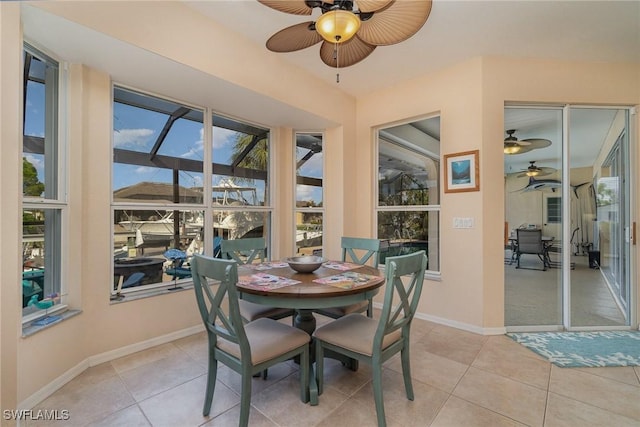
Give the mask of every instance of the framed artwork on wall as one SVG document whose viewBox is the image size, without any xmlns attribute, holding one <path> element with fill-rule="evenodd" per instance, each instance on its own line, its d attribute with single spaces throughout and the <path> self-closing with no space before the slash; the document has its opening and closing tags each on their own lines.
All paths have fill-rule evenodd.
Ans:
<svg viewBox="0 0 640 427">
<path fill-rule="evenodd" d="M 479 191 L 479 150 L 470 151 L 448 154 L 444 154 L 445 167 L 444 171 L 445 185 L 445 193 L 466 192 Z"/>
</svg>

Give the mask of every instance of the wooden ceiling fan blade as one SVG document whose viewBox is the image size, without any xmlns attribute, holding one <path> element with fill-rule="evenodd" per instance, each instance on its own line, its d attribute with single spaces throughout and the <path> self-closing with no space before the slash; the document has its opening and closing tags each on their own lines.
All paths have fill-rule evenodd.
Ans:
<svg viewBox="0 0 640 427">
<path fill-rule="evenodd" d="M 395 0 L 356 0 L 358 11 L 368 13 L 378 11 L 386 7 Z"/>
<path fill-rule="evenodd" d="M 298 15 L 311 15 L 312 11 L 312 8 L 308 6 L 304 0 L 258 0 L 258 2 L 266 6 L 281 12 Z"/>
<path fill-rule="evenodd" d="M 551 145 L 551 141 L 546 139 L 531 138 L 529 139 L 525 139 L 518 142 L 521 143 L 525 142 L 534 149 L 542 148 L 547 147 Z"/>
<path fill-rule="evenodd" d="M 550 175 L 556 172 L 556 169 L 548 167 L 540 167 L 533 165 L 522 171 L 516 177 L 524 177 L 533 176 L 536 178 Z"/>
<path fill-rule="evenodd" d="M 266 43 L 266 47 L 271 51 L 280 53 L 297 51 L 311 46 L 321 41 L 322 37 L 314 30 L 310 29 L 311 22 L 305 22 L 288 27 L 281 30 L 276 33 L 269 38 Z"/>
<path fill-rule="evenodd" d="M 432 7 L 432 0 L 416 1 L 395 0 L 385 8 L 374 13 L 370 19 L 362 21 L 361 27 L 357 35 L 365 42 L 369 44 L 378 46 L 395 44 L 403 41 L 411 37 L 424 25 L 428 18 Z"/>
<path fill-rule="evenodd" d="M 366 58 L 368 56 L 375 50 L 376 46 L 368 44 L 361 40 L 356 36 L 346 42 L 339 44 L 337 49 L 337 61 L 335 55 L 335 43 L 323 42 L 321 46 L 320 53 L 321 60 L 327 65 L 334 68 L 344 68 L 355 64 Z"/>
</svg>

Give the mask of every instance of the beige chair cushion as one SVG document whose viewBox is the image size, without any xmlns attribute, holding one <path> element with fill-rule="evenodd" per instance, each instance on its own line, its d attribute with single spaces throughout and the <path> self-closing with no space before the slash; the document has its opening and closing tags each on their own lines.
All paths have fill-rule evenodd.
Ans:
<svg viewBox="0 0 640 427">
<path fill-rule="evenodd" d="M 252 365 L 256 365 L 265 361 L 272 359 L 297 348 L 310 341 L 310 337 L 306 332 L 268 318 L 261 318 L 244 325 L 245 332 L 251 348 L 251 357 Z M 218 339 L 217 347 L 239 359 L 240 357 L 240 349 L 238 345 L 223 339 Z"/>
<path fill-rule="evenodd" d="M 348 314 L 366 312 L 370 303 L 367 301 L 362 301 L 347 306 L 326 308 L 317 310 L 319 313 L 327 315 L 334 318 L 342 317 Z"/>
<path fill-rule="evenodd" d="M 249 322 L 260 318 L 269 317 L 285 317 L 292 314 L 292 309 L 277 308 L 242 300 L 238 300 L 241 317 Z"/>
<path fill-rule="evenodd" d="M 313 334 L 313 336 L 325 342 L 368 356 L 372 356 L 373 342 L 379 319 L 373 319 L 360 314 L 350 314 L 328 323 L 318 328 Z M 387 335 L 383 340 L 383 349 L 394 343 L 401 338 L 401 330 L 397 330 Z"/>
</svg>

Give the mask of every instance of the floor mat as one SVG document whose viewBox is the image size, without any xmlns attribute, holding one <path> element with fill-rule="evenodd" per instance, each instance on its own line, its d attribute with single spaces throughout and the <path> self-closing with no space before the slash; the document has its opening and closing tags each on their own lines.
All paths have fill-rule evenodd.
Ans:
<svg viewBox="0 0 640 427">
<path fill-rule="evenodd" d="M 507 333 L 509 337 L 544 357 L 554 364 L 561 367 L 600 367 L 623 366 L 640 366 L 640 331 L 601 331 L 597 332 L 552 332 L 530 333 Z"/>
</svg>

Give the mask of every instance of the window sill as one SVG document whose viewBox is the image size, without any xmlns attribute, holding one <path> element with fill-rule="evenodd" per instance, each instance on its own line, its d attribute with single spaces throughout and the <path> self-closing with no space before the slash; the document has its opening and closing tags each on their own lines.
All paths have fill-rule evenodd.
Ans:
<svg viewBox="0 0 640 427">
<path fill-rule="evenodd" d="M 49 328 L 60 323 L 81 313 L 81 310 L 71 310 L 65 308 L 63 312 L 57 311 L 40 318 L 23 324 L 22 331 L 22 337 L 25 338 L 35 334 L 41 331 Z"/>
<path fill-rule="evenodd" d="M 426 272 L 425 275 L 425 280 L 436 281 L 440 282 L 442 281 L 442 277 L 440 272 Z"/>
<path fill-rule="evenodd" d="M 110 304 L 117 304 L 153 297 L 160 295 L 174 294 L 180 292 L 190 290 L 193 288 L 193 283 L 190 280 L 186 283 L 178 284 L 177 288 L 173 286 L 168 287 L 164 287 L 133 292 L 122 293 L 118 296 L 114 294 L 111 297 Z"/>
</svg>

